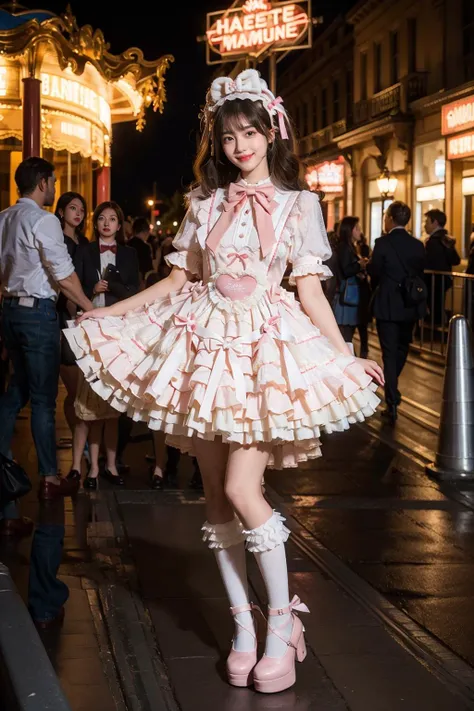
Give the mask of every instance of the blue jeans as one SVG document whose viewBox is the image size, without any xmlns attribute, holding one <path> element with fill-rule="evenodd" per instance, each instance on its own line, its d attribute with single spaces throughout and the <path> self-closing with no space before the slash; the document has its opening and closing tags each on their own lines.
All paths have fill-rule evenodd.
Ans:
<svg viewBox="0 0 474 711">
<path fill-rule="evenodd" d="M 56 401 L 58 390 L 60 355 L 60 332 L 58 316 L 55 303 L 51 300 L 45 299 L 39 300 L 37 306 L 30 308 L 18 305 L 17 301 L 6 298 L 3 304 L 3 336 L 13 367 L 13 374 L 6 393 L 0 396 L 0 452 L 5 456 L 9 456 L 16 418 L 21 409 L 30 401 L 31 405 L 31 428 L 37 454 L 39 474 L 45 476 L 57 474 L 55 418 Z"/>
</svg>

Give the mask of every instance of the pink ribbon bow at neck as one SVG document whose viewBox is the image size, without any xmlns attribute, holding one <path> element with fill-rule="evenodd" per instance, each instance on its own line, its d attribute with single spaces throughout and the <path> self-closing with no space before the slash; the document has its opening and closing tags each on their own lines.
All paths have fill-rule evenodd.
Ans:
<svg viewBox="0 0 474 711">
<path fill-rule="evenodd" d="M 278 204 L 274 201 L 275 189 L 272 184 L 258 186 L 246 185 L 242 183 L 230 183 L 227 200 L 223 200 L 223 212 L 207 237 L 206 246 L 215 254 L 222 238 L 247 200 L 251 202 L 263 259 L 270 253 L 276 241 L 272 218 L 272 214 Z"/>
</svg>

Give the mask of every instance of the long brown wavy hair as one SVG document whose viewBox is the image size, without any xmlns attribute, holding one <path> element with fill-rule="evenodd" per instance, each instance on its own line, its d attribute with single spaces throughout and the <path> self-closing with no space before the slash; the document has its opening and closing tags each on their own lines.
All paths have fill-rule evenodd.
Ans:
<svg viewBox="0 0 474 711">
<path fill-rule="evenodd" d="M 64 215 L 67 207 L 74 199 L 78 199 L 82 204 L 84 212 L 84 217 L 82 221 L 76 229 L 76 233 L 84 235 L 85 231 L 85 223 L 87 216 L 87 205 L 84 197 L 80 193 L 69 191 L 62 194 L 58 200 L 56 206 L 55 215 L 60 220 L 62 229 L 64 229 L 65 219 Z"/>
<path fill-rule="evenodd" d="M 239 168 L 229 161 L 222 148 L 222 135 L 232 127 L 240 129 L 249 124 L 269 140 L 273 126 L 270 115 L 261 102 L 248 99 L 227 100 L 218 108 L 213 117 L 213 121 L 205 123 L 199 150 L 194 165 L 194 173 L 197 185 L 199 185 L 204 198 L 209 197 L 211 193 L 219 187 L 225 187 L 239 178 Z M 300 176 L 301 170 L 299 161 L 295 154 L 295 138 L 290 122 L 286 121 L 289 140 L 282 139 L 277 129 L 275 133 L 275 139 L 268 145 L 268 161 L 271 180 L 277 187 L 287 190 L 304 190 Z"/>
</svg>

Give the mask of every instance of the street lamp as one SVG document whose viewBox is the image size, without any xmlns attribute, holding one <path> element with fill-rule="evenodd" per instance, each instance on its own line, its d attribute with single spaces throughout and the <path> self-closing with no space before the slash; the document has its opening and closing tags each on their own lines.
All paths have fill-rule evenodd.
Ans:
<svg viewBox="0 0 474 711">
<path fill-rule="evenodd" d="M 386 166 L 382 173 L 377 180 L 377 185 L 382 198 L 388 198 L 386 197 L 395 193 L 398 183 L 398 179 L 395 177 L 391 177 L 390 172 Z"/>
<path fill-rule="evenodd" d="M 177 221 L 173 221 L 173 227 L 177 227 L 178 226 L 178 222 Z"/>
<path fill-rule="evenodd" d="M 155 200 L 153 199 L 147 199 L 146 203 L 150 209 L 150 222 L 152 223 L 154 218 L 154 214 Z M 150 224 L 150 230 L 154 227 Z"/>
</svg>

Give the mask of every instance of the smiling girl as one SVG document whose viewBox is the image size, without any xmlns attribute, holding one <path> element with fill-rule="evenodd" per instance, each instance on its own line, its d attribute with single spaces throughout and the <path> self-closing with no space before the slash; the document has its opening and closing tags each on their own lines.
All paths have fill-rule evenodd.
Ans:
<svg viewBox="0 0 474 711">
<path fill-rule="evenodd" d="M 302 189 L 290 123 L 280 97 L 275 98 L 256 70 L 245 70 L 234 80 L 223 76 L 212 83 L 206 102 L 202 140 L 195 168 L 198 187 L 190 193 L 188 213 L 173 243 L 177 251 L 166 258 L 173 269 L 169 277 L 126 301 L 84 314 L 67 334 L 81 367 L 95 391 L 118 409 L 167 433 L 167 443 L 197 456 L 204 483 L 207 520 L 203 527 L 204 539 L 215 554 L 234 617 L 235 633 L 227 665 L 229 683 L 238 686 L 254 685 L 257 691 L 268 693 L 286 689 L 295 682 L 295 663 L 306 656 L 303 624 L 295 611 L 309 612 L 297 597 L 289 598 L 285 543 L 289 534 L 281 515 L 270 507 L 262 493 L 261 480 L 267 466 L 290 468 L 321 455 L 319 433 L 341 431 L 371 415 L 378 403 L 373 378 L 382 383 L 381 369 L 373 362 L 356 358 L 342 337 L 320 283 L 331 275 L 324 262 L 331 255 L 317 195 Z M 254 617 L 255 608 L 248 598 L 245 545 L 256 559 L 265 583 L 269 603 L 265 655 L 258 661 Z M 289 261 L 293 265 L 289 283 L 297 285 L 300 302 L 280 285 Z"/>
</svg>

